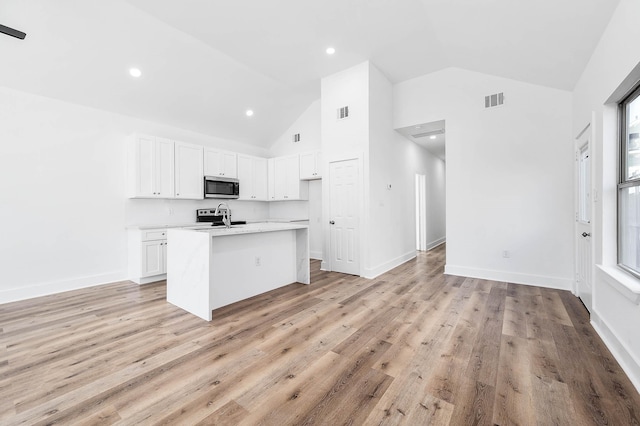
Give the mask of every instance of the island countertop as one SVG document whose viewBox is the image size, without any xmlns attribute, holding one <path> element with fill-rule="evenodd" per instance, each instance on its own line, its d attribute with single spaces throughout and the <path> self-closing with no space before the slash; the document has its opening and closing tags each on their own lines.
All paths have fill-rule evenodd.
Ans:
<svg viewBox="0 0 640 426">
<path fill-rule="evenodd" d="M 213 227 L 205 224 L 181 228 L 184 230 L 188 230 L 200 232 L 207 232 L 212 236 L 224 236 L 244 234 L 281 231 L 290 230 L 304 229 L 308 228 L 308 225 L 289 223 L 260 222 L 256 223 L 250 223 L 242 225 L 233 225 L 229 228 L 222 226 Z"/>
<path fill-rule="evenodd" d="M 167 301 L 207 321 L 211 321 L 213 310 L 292 283 L 310 284 L 308 226 L 291 223 L 260 222 L 243 225 L 233 225 L 229 228 L 219 226 L 211 227 L 206 224 L 185 228 L 168 230 L 167 261 Z"/>
</svg>

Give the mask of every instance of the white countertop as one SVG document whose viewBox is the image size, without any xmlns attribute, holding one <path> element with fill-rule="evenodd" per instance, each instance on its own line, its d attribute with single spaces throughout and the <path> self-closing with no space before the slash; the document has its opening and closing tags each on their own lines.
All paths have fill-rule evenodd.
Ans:
<svg viewBox="0 0 640 426">
<path fill-rule="evenodd" d="M 180 228 L 191 227 L 201 225 L 204 223 L 191 222 L 193 223 L 173 224 L 154 224 L 148 225 L 150 224 L 140 225 L 130 225 L 125 228 L 127 229 L 140 230 L 159 229 Z"/>
<path fill-rule="evenodd" d="M 126 229 L 141 230 L 159 229 L 182 228 L 205 227 L 210 226 L 210 223 L 206 222 L 191 222 L 193 223 L 165 224 L 153 224 L 131 225 L 127 226 Z M 305 222 L 309 219 L 295 218 L 272 218 L 274 219 L 250 220 L 246 221 L 248 225 L 271 223 L 282 223 Z"/>
<path fill-rule="evenodd" d="M 243 234 L 282 231 L 287 230 L 308 229 L 307 225 L 292 223 L 261 222 L 257 223 L 249 223 L 245 225 L 232 225 L 229 229 L 223 226 L 213 227 L 201 224 L 182 228 L 183 230 L 198 232 L 207 232 L 212 236 L 223 236 Z"/>
</svg>

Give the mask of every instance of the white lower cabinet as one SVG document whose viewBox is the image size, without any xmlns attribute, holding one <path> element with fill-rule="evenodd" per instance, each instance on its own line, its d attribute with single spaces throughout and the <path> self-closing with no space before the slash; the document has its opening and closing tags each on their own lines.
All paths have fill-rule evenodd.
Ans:
<svg viewBox="0 0 640 426">
<path fill-rule="evenodd" d="M 129 267 L 129 279 L 139 284 L 144 284 L 166 279 L 167 235 L 167 231 L 165 228 L 144 230 L 132 229 L 128 231 Z"/>
</svg>

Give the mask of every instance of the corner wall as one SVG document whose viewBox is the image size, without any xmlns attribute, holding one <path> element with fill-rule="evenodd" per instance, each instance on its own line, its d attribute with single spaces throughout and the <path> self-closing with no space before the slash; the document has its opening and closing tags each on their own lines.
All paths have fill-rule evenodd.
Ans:
<svg viewBox="0 0 640 426">
<path fill-rule="evenodd" d="M 637 335 L 640 322 L 640 293 L 633 294 L 627 286 L 640 286 L 640 281 L 617 268 L 616 202 L 617 196 L 617 117 L 616 104 L 635 81 L 640 81 L 640 50 L 631 48 L 632 40 L 640 40 L 640 27 L 637 22 L 640 11 L 640 2 L 632 0 L 621 0 L 574 91 L 573 120 L 573 136 L 577 135 L 594 117 L 595 137 L 592 152 L 595 164 L 594 177 L 595 192 L 599 195 L 594 203 L 593 249 L 597 266 L 593 275 L 593 301 L 592 324 L 636 387 L 640 392 L 640 340 Z"/>
<path fill-rule="evenodd" d="M 571 93 L 464 70 L 451 68 L 394 85 L 394 128 L 445 119 L 447 128 L 446 201 L 447 273 L 452 274 L 571 290 L 573 283 L 573 140 L 571 132 Z M 504 91 L 505 106 L 484 110 L 484 96 Z M 508 250 L 508 259 L 502 256 Z"/>
</svg>

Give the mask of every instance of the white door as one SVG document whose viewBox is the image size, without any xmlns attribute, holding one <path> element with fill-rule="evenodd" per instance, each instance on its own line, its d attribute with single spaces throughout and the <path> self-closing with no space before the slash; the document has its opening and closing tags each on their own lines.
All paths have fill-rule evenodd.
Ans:
<svg viewBox="0 0 640 426">
<path fill-rule="evenodd" d="M 592 220 L 591 215 L 592 211 L 591 184 L 590 129 L 587 129 L 578 140 L 576 146 L 576 226 L 576 291 L 587 309 L 591 312 L 592 306 L 592 269 L 593 265 L 592 252 Z"/>
<path fill-rule="evenodd" d="M 360 275 L 359 240 L 359 173 L 358 160 L 349 160 L 330 163 L 330 226 L 331 270 L 349 274 Z"/>
</svg>

